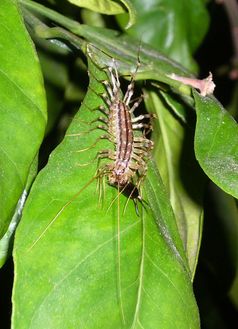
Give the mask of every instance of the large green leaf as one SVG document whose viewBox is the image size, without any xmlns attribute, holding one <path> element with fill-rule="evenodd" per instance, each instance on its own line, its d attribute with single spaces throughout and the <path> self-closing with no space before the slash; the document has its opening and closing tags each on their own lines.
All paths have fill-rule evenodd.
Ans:
<svg viewBox="0 0 238 329">
<path fill-rule="evenodd" d="M 128 28 L 134 24 L 135 22 L 136 13 L 134 8 L 130 0 L 121 0 L 117 2 L 112 0 L 67 0 L 70 2 L 80 7 L 83 7 L 91 10 L 96 12 L 108 15 L 115 15 L 125 13 L 127 8 L 129 15 L 129 21 L 127 24 L 126 28 Z"/>
<path fill-rule="evenodd" d="M 195 104 L 197 115 L 197 120 L 195 136 L 195 149 L 196 157 L 200 165 L 209 178 L 221 188 L 221 189 L 237 198 L 238 198 L 238 135 L 238 128 L 237 124 L 233 118 L 214 97 L 204 97 L 194 91 Z"/>
<path fill-rule="evenodd" d="M 106 79 L 105 73 L 90 64 L 90 87 L 79 112 L 74 119 L 64 140 L 52 154 L 47 165 L 38 176 L 31 190 L 16 237 L 14 249 L 14 259 L 16 271 L 13 298 L 14 309 L 12 321 L 14 329 L 29 328 L 141 328 L 199 328 L 198 312 L 192 290 L 191 279 L 185 255 L 169 200 L 155 166 L 150 165 L 145 188 L 151 208 L 146 204 L 139 209 L 139 217 L 136 212 L 131 199 L 123 215 L 123 208 L 127 199 L 123 194 L 110 206 L 111 202 L 117 195 L 117 189 L 106 185 L 103 200 L 103 206 L 99 204 L 94 176 L 97 168 L 96 151 L 113 146 L 106 140 L 96 139 L 103 133 L 98 129 L 94 129 L 98 122 L 93 122 L 100 114 L 96 108 L 103 103 L 98 93 L 106 91 L 98 79 Z M 118 251 L 118 206 L 120 210 L 120 247 Z"/>
<path fill-rule="evenodd" d="M 0 57 L 0 93 L 1 97 L 0 112 L 0 120 L 1 124 L 0 135 L 0 180 L 1 192 L 0 207 L 1 211 L 0 218 L 0 237 L 2 237 L 6 231 L 13 215 L 18 201 L 24 189 L 30 168 L 31 164 L 37 153 L 42 140 L 46 123 L 46 104 L 42 78 L 38 60 L 31 41 L 26 31 L 17 7 L 15 0 L 2 0 L 0 3 L 0 44 L 1 48 Z"/>
<path fill-rule="evenodd" d="M 158 119 L 158 125 L 164 129 L 161 130 L 162 136 L 158 142 L 159 135 L 156 136 L 156 148 L 158 149 L 157 162 L 162 173 L 163 180 L 168 188 L 170 194 L 170 198 L 188 257 L 191 271 L 194 274 L 200 244 L 201 232 L 202 210 L 201 206 L 203 181 L 194 160 L 193 149 L 193 144 L 187 142 L 193 138 L 190 133 L 188 137 L 188 127 L 183 127 L 177 117 L 178 116 L 184 121 L 186 121 L 186 111 L 184 105 L 175 100 L 167 94 L 162 93 L 164 100 L 157 97 L 154 92 L 155 102 L 153 112 L 157 112 Z M 103 66 L 109 65 L 112 57 L 116 60 L 119 71 L 123 74 L 135 71 L 139 57 L 140 63 L 135 79 L 154 79 L 172 86 L 182 92 L 190 94 L 189 88 L 174 80 L 169 79 L 172 73 L 184 76 L 190 76 L 189 72 L 177 63 L 167 58 L 151 48 L 134 40 L 129 36 L 118 37 L 115 31 L 106 30 L 83 25 L 75 25 L 71 22 L 70 27 L 73 31 L 93 43 L 88 48 L 95 60 Z M 82 47 L 83 43 L 80 39 L 73 38 L 68 34 L 63 31 L 58 29 L 50 30 L 48 29 L 45 36 L 53 38 L 58 36 Z M 195 176 L 199 177 L 196 188 L 193 181 Z M 191 175 L 184 174 L 188 167 Z M 44 8 L 33 7 L 43 12 Z M 164 109 L 164 101 L 169 105 Z M 177 116 L 170 114 L 171 109 Z M 56 17 L 51 12 L 50 18 Z M 193 100 L 188 98 L 191 104 Z M 157 119 L 154 124 L 157 125 Z"/>
<path fill-rule="evenodd" d="M 134 67 L 139 59 L 144 62 L 143 70 L 147 72 L 147 76 L 142 78 L 150 78 L 164 82 L 176 87 L 181 85 L 181 83 L 169 77 L 172 73 L 179 75 L 192 76 L 190 72 L 183 66 L 160 53 L 153 48 L 127 35 L 119 36 L 118 31 L 81 24 L 41 5 L 28 0 L 18 0 L 22 3 L 23 7 L 46 17 L 58 24 L 63 26 L 73 33 L 84 38 L 89 42 L 93 43 L 97 51 L 97 47 L 112 57 L 118 59 L 123 58 L 122 62 L 127 65 L 127 72 Z M 40 38 L 65 40 L 76 46 L 81 48 L 84 43 L 83 40 L 61 28 L 50 28 L 36 24 L 34 28 Z M 108 61 L 108 55 L 105 59 L 101 51 L 99 60 L 104 60 Z M 26 14 L 25 18 L 28 22 L 28 17 Z"/>
<path fill-rule="evenodd" d="M 28 194 L 28 191 L 32 183 L 32 182 L 36 175 L 38 164 L 38 154 L 33 161 L 32 165 L 31 165 L 27 180 L 24 191 L 19 199 L 14 213 L 10 222 L 7 230 L 3 236 L 0 241 L 0 267 L 2 267 L 5 263 L 12 251 L 13 242 L 13 238 L 15 233 L 16 228 L 21 218 L 22 212 L 23 207 Z"/>
<path fill-rule="evenodd" d="M 156 113 L 156 118 L 153 123 L 154 127 L 154 139 L 156 140 L 154 156 L 162 177 L 163 181 L 169 192 L 170 201 L 173 208 L 180 234 L 183 241 L 192 275 L 194 275 L 200 246 L 203 208 L 202 207 L 202 200 L 204 181 L 205 175 L 202 175 L 201 170 L 196 162 L 193 150 L 193 137 L 186 124 L 181 122 L 171 109 L 172 107 L 177 109 L 176 115 L 181 107 L 180 113 L 185 110 L 185 105 L 180 104 L 169 95 L 162 92 L 151 92 L 147 93 L 145 99 L 149 109 Z"/>
<path fill-rule="evenodd" d="M 150 44 L 163 53 L 183 64 L 186 67 L 192 69 L 197 68 L 192 57 L 192 54 L 200 44 L 208 28 L 208 14 L 202 0 L 152 0 L 148 1 L 140 0 L 131 0 L 137 12 L 137 18 L 136 23 L 126 32 L 138 39 Z M 121 14 L 118 19 L 122 27 L 124 26 L 125 17 Z M 186 15 L 186 19 L 184 19 L 184 15 Z"/>
<path fill-rule="evenodd" d="M 94 11 L 99 12 L 104 14 L 113 15 L 119 14 L 124 12 L 124 8 L 118 3 L 114 1 L 108 0 L 67 0 L 70 2 L 80 7 L 83 7 Z"/>
</svg>

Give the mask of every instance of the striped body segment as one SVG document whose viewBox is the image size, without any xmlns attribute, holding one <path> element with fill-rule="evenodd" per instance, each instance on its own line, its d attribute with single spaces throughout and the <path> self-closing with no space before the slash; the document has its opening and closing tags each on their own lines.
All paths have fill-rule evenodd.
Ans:
<svg viewBox="0 0 238 329">
<path fill-rule="evenodd" d="M 132 78 L 124 97 L 122 96 L 118 74 L 115 65 L 109 68 L 109 74 L 110 82 L 104 81 L 107 93 L 102 96 L 109 109 L 101 108 L 101 110 L 107 115 L 107 119 L 102 120 L 107 126 L 102 128 L 106 129 L 108 133 L 107 137 L 114 145 L 114 150 L 104 150 L 98 153 L 99 158 L 103 158 L 107 157 L 113 161 L 105 165 L 103 168 L 99 169 L 99 175 L 106 175 L 110 185 L 118 186 L 121 190 L 132 183 L 137 187 L 139 186 L 141 181 L 145 175 L 147 170 L 146 160 L 149 158 L 153 146 L 153 142 L 147 138 L 143 132 L 140 136 L 135 136 L 135 131 L 139 129 L 146 129 L 151 127 L 143 122 L 144 118 L 151 118 L 153 115 L 147 114 L 134 117 L 133 112 L 139 105 L 142 99 L 142 97 L 130 107 L 131 99 L 133 93 L 134 83 Z"/>
</svg>

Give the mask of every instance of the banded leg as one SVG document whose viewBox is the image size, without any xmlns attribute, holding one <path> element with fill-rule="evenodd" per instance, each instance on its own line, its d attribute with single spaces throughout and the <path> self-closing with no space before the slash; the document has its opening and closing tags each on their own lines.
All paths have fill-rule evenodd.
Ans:
<svg viewBox="0 0 238 329">
<path fill-rule="evenodd" d="M 133 113 L 135 109 L 139 106 L 142 101 L 143 97 L 142 99 L 142 95 L 139 100 L 134 102 L 133 106 L 131 107 L 129 112 L 132 113 Z"/>
</svg>

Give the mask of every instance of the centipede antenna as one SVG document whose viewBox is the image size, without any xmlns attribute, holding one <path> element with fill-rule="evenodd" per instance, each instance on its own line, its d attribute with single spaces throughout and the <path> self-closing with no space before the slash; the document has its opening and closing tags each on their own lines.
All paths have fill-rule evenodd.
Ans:
<svg viewBox="0 0 238 329">
<path fill-rule="evenodd" d="M 118 289 L 120 310 L 123 324 L 125 324 L 125 318 L 123 306 L 122 293 L 122 283 L 121 278 L 122 280 L 121 273 L 121 247 L 120 228 L 120 199 L 118 196 L 117 209 L 118 209 L 117 214 L 117 245 L 118 263 Z M 120 188 L 118 183 L 117 188 L 118 195 L 120 195 Z"/>
<path fill-rule="evenodd" d="M 111 60 L 112 60 L 112 56 L 107 53 L 103 50 L 99 48 L 93 44 L 92 43 L 88 43 L 87 46 L 87 51 L 89 56 L 92 61 L 93 61 L 93 59 L 92 52 L 89 51 L 89 47 L 92 47 L 99 51 Z M 105 70 L 107 70 L 109 65 L 104 66 L 106 67 L 100 67 L 100 69 Z M 114 61 L 116 60 L 113 57 Z"/>
<path fill-rule="evenodd" d="M 136 202 L 134 200 L 138 198 L 139 197 L 135 198 L 132 198 L 133 193 L 137 190 L 139 191 L 138 187 L 136 186 L 134 186 L 130 194 L 129 193 L 129 197 L 128 197 L 125 205 L 123 211 L 123 216 L 125 214 L 126 210 L 127 207 L 130 199 L 133 199 L 134 203 Z"/>
<path fill-rule="evenodd" d="M 103 189 L 102 184 L 103 184 L 102 180 L 103 178 L 101 175 L 98 179 L 98 190 L 99 192 L 98 197 L 99 205 L 101 206 L 103 203 L 102 199 L 103 197 L 103 191 L 102 193 Z"/>
<path fill-rule="evenodd" d="M 138 207 L 138 204 L 136 199 L 133 199 L 134 204 L 137 217 L 138 216 L 139 218 L 140 215 Z"/>
<path fill-rule="evenodd" d="M 104 199 L 105 200 L 106 186 L 105 174 L 102 178 L 102 199 L 103 197 L 102 201 L 102 203 Z"/>
<path fill-rule="evenodd" d="M 87 51 L 90 58 L 94 63 L 95 61 L 95 59 L 93 59 L 93 55 L 96 56 L 88 49 L 91 47 L 95 49 L 100 52 L 108 58 L 111 59 L 111 62 L 104 66 L 101 66 L 100 69 L 104 70 L 108 70 L 108 67 L 114 67 L 116 70 L 116 74 L 118 74 L 117 71 L 118 63 L 120 63 L 121 62 L 119 58 L 115 59 L 115 57 L 114 57 L 105 51 L 91 43 L 88 43 L 87 47 Z M 132 75 L 135 77 L 136 73 L 137 74 L 139 67 L 141 64 L 140 58 L 139 56 L 141 49 L 142 40 L 140 40 L 139 47 L 137 47 L 137 63 L 135 71 Z M 129 63 L 133 63 L 135 59 L 134 56 L 130 56 L 130 60 L 129 61 L 128 66 L 130 65 Z M 127 55 L 128 58 L 128 52 L 126 55 Z M 128 74 L 125 75 L 128 76 Z"/>
<path fill-rule="evenodd" d="M 29 251 L 41 240 L 44 235 L 48 230 L 54 223 L 61 214 L 76 198 L 92 183 L 96 178 L 97 177 L 93 176 L 77 193 L 73 195 L 69 201 L 62 207 L 61 208 L 49 223 L 45 228 L 41 234 L 38 237 L 29 248 L 28 251 Z"/>
<path fill-rule="evenodd" d="M 123 195 L 123 193 L 126 189 L 129 183 L 125 185 L 121 190 L 119 188 L 119 192 L 116 196 L 111 202 L 107 210 L 107 213 L 109 211 L 114 203 L 119 197 L 122 193 Z"/>
</svg>

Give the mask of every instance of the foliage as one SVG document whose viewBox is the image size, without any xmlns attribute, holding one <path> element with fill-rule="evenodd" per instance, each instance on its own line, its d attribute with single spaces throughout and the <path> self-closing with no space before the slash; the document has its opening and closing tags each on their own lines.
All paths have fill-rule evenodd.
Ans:
<svg viewBox="0 0 238 329">
<path fill-rule="evenodd" d="M 193 56 L 208 30 L 209 16 L 204 1 L 124 0 L 117 1 L 73 0 L 53 4 L 49 1 L 42 6 L 39 2 L 27 0 L 0 0 L 0 14 L 5 20 L 0 26 L 1 62 L 0 77 L 1 155 L 1 176 L 0 260 L 2 266 L 13 251 L 14 265 L 14 285 L 12 295 L 12 328 L 140 328 L 183 329 L 200 327 L 199 313 L 192 286 L 196 270 L 202 234 L 204 207 L 203 201 L 208 179 L 218 185 L 214 195 L 231 211 L 233 223 L 238 219 L 234 198 L 238 195 L 237 172 L 238 162 L 236 121 L 212 95 L 205 95 L 174 79 L 173 75 L 192 78 L 199 68 Z M 124 92 L 132 76 L 136 81 L 134 99 L 143 94 L 142 113 L 154 113 L 152 137 L 154 144 L 153 156 L 148 162 L 148 170 L 140 190 L 143 201 L 135 206 L 133 200 L 102 180 L 96 178 L 97 168 L 110 160 L 96 161 L 98 151 L 113 148 L 112 142 L 101 138 L 102 130 L 97 129 L 101 106 L 106 106 L 102 95 L 105 91 L 104 80 L 108 80 L 107 68 L 112 64 L 112 58 L 116 63 Z M 227 237 L 232 251 L 236 249 L 237 225 L 232 233 L 228 230 Z M 236 301 L 236 288 L 231 291 L 232 299 Z M 236 253 L 231 260 L 236 269 Z M 48 122 L 46 118 L 46 97 L 47 98 Z M 227 218 L 222 208 L 222 217 Z"/>
</svg>

